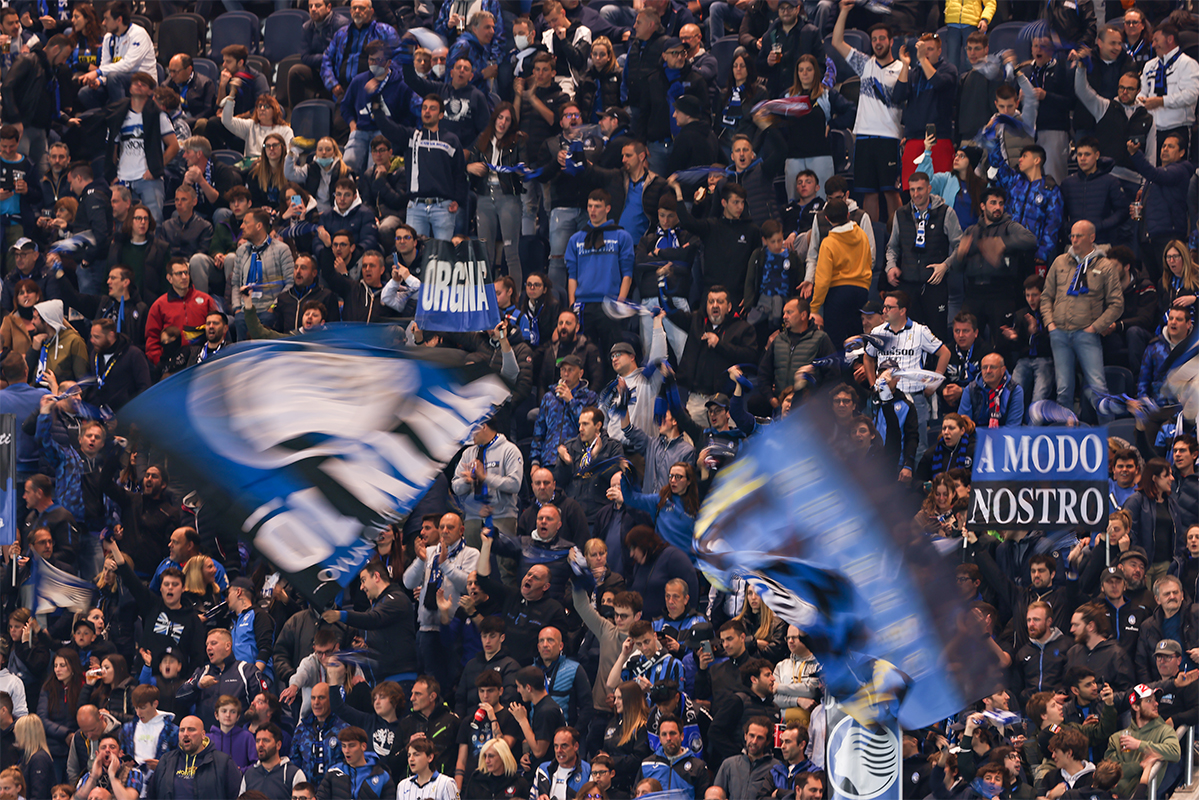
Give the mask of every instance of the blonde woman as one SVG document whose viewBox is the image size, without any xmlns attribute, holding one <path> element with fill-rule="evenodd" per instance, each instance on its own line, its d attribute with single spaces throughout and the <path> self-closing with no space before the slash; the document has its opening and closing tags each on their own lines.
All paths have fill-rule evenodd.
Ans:
<svg viewBox="0 0 1200 800">
<path fill-rule="evenodd" d="M 188 560 L 183 570 L 184 578 L 184 588 L 183 595 L 185 606 L 189 603 L 195 611 L 204 617 L 209 627 L 223 627 L 228 615 L 221 613 L 213 613 L 223 601 L 223 595 L 216 581 L 216 568 L 211 558 L 207 556 L 195 556 Z"/>
<path fill-rule="evenodd" d="M 14 766 L 4 769 L 0 774 L 0 800 L 25 800 L 26 783 L 20 769 Z"/>
<path fill-rule="evenodd" d="M 341 178 L 355 178 L 354 171 L 343 160 L 341 149 L 331 137 L 322 137 L 316 144 L 314 155 L 307 164 L 297 164 L 298 151 L 296 147 L 290 148 L 286 156 L 284 166 L 285 177 L 301 186 L 316 199 L 319 212 L 324 213 L 330 210 L 333 200 L 333 188 Z"/>
<path fill-rule="evenodd" d="M 753 588 L 748 585 L 744 588 L 745 598 L 741 612 L 735 617 L 756 640 L 760 656 L 774 663 L 787 655 L 786 640 L 787 624 L 778 619 Z"/>
<path fill-rule="evenodd" d="M 32 799 L 49 797 L 55 781 L 53 760 L 49 752 L 45 731 L 42 721 L 37 715 L 29 714 L 18 719 L 14 726 L 14 731 L 16 743 L 23 753 L 20 768 L 25 783 L 25 796 Z"/>
<path fill-rule="evenodd" d="M 627 681 L 620 684 L 614 694 L 614 718 L 607 730 L 602 749 L 614 760 L 615 776 L 612 782 L 613 787 L 627 791 L 633 787 L 643 760 L 650 757 L 652 753 L 648 737 L 649 709 L 646 700 L 646 692 L 634 681 Z"/>
<path fill-rule="evenodd" d="M 222 124 L 233 134 L 244 140 L 244 155 L 246 159 L 256 159 L 263 153 L 265 140 L 268 135 L 275 134 L 283 138 L 285 148 L 294 136 L 293 130 L 287 123 L 283 109 L 275 98 L 268 94 L 259 96 L 252 111 L 238 116 L 234 116 L 234 101 L 232 95 L 224 99 L 222 110 Z"/>
<path fill-rule="evenodd" d="M 502 738 L 492 738 L 481 749 L 476 770 L 468 777 L 460 794 L 461 797 L 476 799 L 524 797 L 528 796 L 531 784 L 519 774 L 517 762 L 508 745 Z"/>
</svg>

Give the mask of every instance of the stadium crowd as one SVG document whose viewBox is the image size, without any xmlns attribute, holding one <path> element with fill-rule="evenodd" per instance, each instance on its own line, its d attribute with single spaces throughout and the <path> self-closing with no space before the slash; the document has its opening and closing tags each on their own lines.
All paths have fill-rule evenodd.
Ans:
<svg viewBox="0 0 1200 800">
<path fill-rule="evenodd" d="M 13 0 L 0 9 L 0 233 L 3 249 L 0 413 L 15 415 L 19 532 L 0 563 L 0 800 L 269 798 L 614 800 L 663 791 L 697 800 L 830 797 L 822 668 L 804 631 L 783 622 L 747 585 L 711 586 L 682 549 L 713 481 L 750 437 L 803 402 L 829 404 L 831 452 L 889 471 L 914 508 L 913 529 L 945 544 L 960 601 L 982 626 L 1006 679 L 955 718 L 902 735 L 903 798 L 1124 798 L 1144 796 L 1155 773 L 1163 796 L 1184 780 L 1178 726 L 1198 724 L 1199 645 L 1196 421 L 1169 417 L 1168 373 L 1197 336 L 1197 22 L 1189 3 L 984 0 L 450 0 L 148 3 Z M 313 608 L 276 568 L 214 521 L 213 505 L 146 441 L 118 436 L 105 420 L 154 383 L 210 362 L 236 341 L 300 336 L 337 321 L 402 325 L 410 342 L 498 372 L 513 390 L 400 524 L 381 533 L 370 561 L 332 609 Z M 966 527 L 976 429 L 1045 422 L 1110 426 L 1107 530 L 974 532 Z M 481 241 L 494 273 L 501 323 L 487 332 L 419 330 L 414 321 L 430 240 Z M 42 563 L 95 584 L 94 601 L 81 611 L 33 601 Z"/>
</svg>

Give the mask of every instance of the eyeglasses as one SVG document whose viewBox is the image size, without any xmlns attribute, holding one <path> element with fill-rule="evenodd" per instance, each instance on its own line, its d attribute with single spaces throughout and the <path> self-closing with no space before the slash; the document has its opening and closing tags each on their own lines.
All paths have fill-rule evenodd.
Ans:
<svg viewBox="0 0 1200 800">
<path fill-rule="evenodd" d="M 686 475 L 682 475 L 670 474 L 667 478 L 672 481 L 677 480 L 686 480 Z"/>
<path fill-rule="evenodd" d="M 882 308 L 884 311 L 891 310 L 898 310 L 900 306 L 896 305 L 883 305 Z"/>
<path fill-rule="evenodd" d="M 593 768 L 591 771 L 591 775 L 595 776 L 598 775 L 604 775 L 611 774 L 612 771 L 604 767 L 597 768 Z"/>
<path fill-rule="evenodd" d="M 581 118 L 581 114 L 574 112 L 563 113 L 563 118 L 573 118 L 577 119 Z"/>
<path fill-rule="evenodd" d="M 842 398 L 834 398 L 833 403 L 835 405 L 853 405 L 853 400 L 849 398 L 840 397 Z"/>
<path fill-rule="evenodd" d="M 408 240 L 412 240 L 414 237 L 410 234 L 399 234 L 395 237 L 399 240 L 403 241 Z"/>
<path fill-rule="evenodd" d="M 614 612 L 614 619 L 624 619 L 629 618 L 633 615 L 629 613 Z"/>
<path fill-rule="evenodd" d="M 539 281 L 527 280 L 525 283 L 526 286 L 530 288 L 539 288 L 543 287 L 543 283 Z"/>
<path fill-rule="evenodd" d="M 278 142 L 269 142 L 264 144 L 264 149 L 282 149 L 282 144 Z"/>
</svg>

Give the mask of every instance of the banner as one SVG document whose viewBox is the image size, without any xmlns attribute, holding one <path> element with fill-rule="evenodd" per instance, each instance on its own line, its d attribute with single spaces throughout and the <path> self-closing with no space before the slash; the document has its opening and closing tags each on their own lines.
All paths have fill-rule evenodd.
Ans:
<svg viewBox="0 0 1200 800">
<path fill-rule="evenodd" d="M 950 716 L 984 694 L 994 679 L 994 659 L 980 647 L 981 637 L 965 635 L 967 614 L 962 603 L 945 592 L 953 583 L 952 571 L 922 537 L 914 536 L 903 496 L 886 488 L 896 483 L 872 474 L 861 462 L 847 462 L 827 441 L 833 422 L 817 403 L 807 403 L 745 442 L 734 462 L 720 471 L 697 519 L 693 540 L 680 542 L 666 530 L 659 531 L 686 550 L 717 585 L 730 586 L 738 577 L 749 583 L 778 617 L 803 631 L 822 668 L 829 693 L 842 700 L 849 713 L 865 724 L 897 717 L 904 727 L 921 727 Z M 863 663 L 888 664 L 889 669 L 864 669 Z"/>
<path fill-rule="evenodd" d="M 413 272 L 423 276 L 416 316 L 417 327 L 422 330 L 437 331 L 470 332 L 491 330 L 499 324 L 500 317 L 493 276 L 484 244 L 476 240 L 464 239 L 457 245 L 447 241 L 428 239 L 423 245 L 418 269 Z"/>
<path fill-rule="evenodd" d="M 1108 461 L 1107 433 L 1105 428 L 1049 427 L 976 428 L 977 441 L 972 471 L 972 495 L 967 527 L 972 530 L 1045 529 L 1084 527 L 1093 530 L 1103 530 L 1107 521 Z"/>
<path fill-rule="evenodd" d="M 17 485 L 16 461 L 15 414 L 0 414 L 0 493 L 0 546 L 15 544 L 17 531 L 17 497 L 24 487 Z"/>
<path fill-rule="evenodd" d="M 91 582 L 61 570 L 51 564 L 35 553 L 31 555 L 29 584 L 32 589 L 32 600 L 30 607 L 35 615 L 49 614 L 58 609 L 77 611 L 83 611 L 91 606 L 97 592 L 96 586 Z"/>
<path fill-rule="evenodd" d="M 142 393 L 121 410 L 120 420 L 137 428 L 129 436 L 147 439 L 197 486 L 207 507 L 218 509 L 216 524 L 235 530 L 320 609 L 354 579 L 373 552 L 373 542 L 387 525 L 401 522 L 468 438 L 470 430 L 511 394 L 500 378 L 481 367 L 454 367 L 446 357 L 427 348 L 402 348 L 403 330 L 388 325 L 337 325 L 299 337 L 241 343 L 200 370 L 188 369 Z"/>
</svg>

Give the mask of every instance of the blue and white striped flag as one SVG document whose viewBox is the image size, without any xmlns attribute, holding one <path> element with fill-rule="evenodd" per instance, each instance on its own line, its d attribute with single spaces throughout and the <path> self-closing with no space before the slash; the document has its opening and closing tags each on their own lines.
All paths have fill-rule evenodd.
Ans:
<svg viewBox="0 0 1200 800">
<path fill-rule="evenodd" d="M 243 343 L 201 369 L 189 369 L 151 388 L 122 409 L 121 420 L 132 424 L 200 487 L 207 506 L 221 509 L 219 522 L 235 530 L 320 608 L 353 580 L 373 552 L 373 543 L 382 529 L 404 519 L 467 438 L 471 429 L 511 394 L 500 378 L 484 368 L 457 367 L 427 348 L 402 348 L 403 329 L 384 325 L 337 325 L 297 338 Z"/>
</svg>

